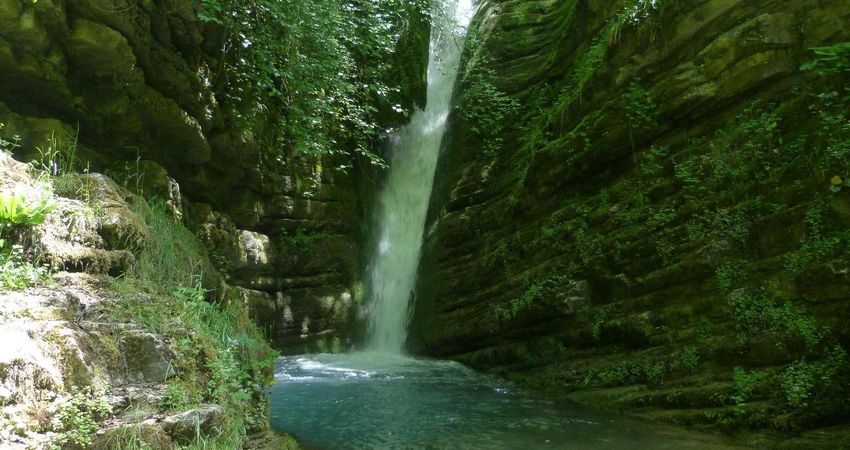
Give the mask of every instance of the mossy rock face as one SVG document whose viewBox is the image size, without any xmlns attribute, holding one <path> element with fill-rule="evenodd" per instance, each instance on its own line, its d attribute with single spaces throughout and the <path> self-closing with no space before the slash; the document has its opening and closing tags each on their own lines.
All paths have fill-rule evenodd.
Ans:
<svg viewBox="0 0 850 450">
<path fill-rule="evenodd" d="M 118 342 L 124 356 L 125 372 L 123 376 L 124 383 L 161 383 L 166 381 L 175 373 L 170 361 L 174 358 L 170 350 L 155 334 L 140 332 L 123 332 Z"/>
<path fill-rule="evenodd" d="M 276 335 L 279 330 L 280 322 L 279 316 L 281 315 L 279 302 L 274 295 L 266 292 L 252 290 L 239 287 L 231 287 L 229 286 L 223 295 L 226 302 L 237 302 L 241 304 L 254 322 L 270 336 Z"/>
<path fill-rule="evenodd" d="M 71 34 L 66 44 L 76 74 L 83 80 L 87 80 L 91 82 L 99 82 L 103 85 L 133 89 L 143 82 L 143 78 L 136 66 L 136 60 L 131 46 L 121 33 L 107 26 L 84 19 L 79 19 L 73 22 L 71 29 Z"/>
<path fill-rule="evenodd" d="M 162 3 L 94 0 L 20 2 L 4 0 L 0 5 L 0 122 L 4 123 L 0 136 L 9 140 L 21 137 L 14 156 L 23 161 L 39 160 L 49 148 L 75 152 L 82 165 L 75 170 L 107 173 L 139 197 L 163 197 L 171 214 L 204 234 L 217 268 L 227 272 L 234 284 L 280 297 L 287 290 L 314 288 L 318 281 L 337 290 L 336 297 L 350 290 L 360 273 L 361 221 L 377 172 L 360 166 L 345 142 L 341 154 L 327 157 L 288 154 L 291 150 L 258 138 L 273 120 L 253 122 L 250 130 L 238 127 L 224 88 L 231 79 L 221 53 L 227 34 L 197 17 L 197 5 L 187 0 Z M 113 189 L 106 187 L 96 192 L 111 197 L 93 210 L 105 216 L 93 219 L 84 205 L 63 201 L 53 225 L 71 222 L 82 225 L 70 233 L 54 229 L 46 258 L 53 265 L 67 270 L 123 274 L 148 240 L 133 216 L 120 208 L 111 208 Z M 380 129 L 401 126 L 409 110 L 424 104 L 429 38 L 428 18 L 412 6 L 398 18 L 398 50 L 388 65 L 387 77 L 400 82 L 404 88 L 382 102 Z M 314 248 L 290 246 L 282 253 L 275 239 L 281 230 L 330 235 L 333 239 Z M 209 205 L 212 219 L 197 221 L 187 211 L 191 202 Z M 351 327 L 351 318 L 334 318 L 337 335 Z M 91 200 L 68 190 L 61 194 L 85 204 Z M 357 177 L 338 171 L 343 166 L 370 176 Z M 314 268 L 328 262 L 328 266 L 305 275 L 300 264 Z M 287 154 L 285 164 L 271 161 L 278 153 Z M 122 203 L 135 203 L 121 190 Z M 298 295 L 308 304 L 322 301 Z M 216 278 L 205 266 L 205 279 Z M 399 104 L 404 113 L 393 110 Z"/>
<path fill-rule="evenodd" d="M 815 0 L 792 3 L 731 0 L 656 2 L 638 11 L 630 1 L 558 1 L 481 2 L 471 28 L 449 130 L 438 165 L 428 219 L 410 345 L 414 351 L 458 360 L 553 393 L 662 420 L 710 427 L 803 428 L 850 420 L 845 411 L 826 398 L 847 398 L 848 392 L 834 387 L 847 365 L 839 350 L 848 348 L 848 325 L 838 323 L 848 306 L 844 257 L 848 243 L 845 189 L 830 184 L 833 176 L 846 172 L 847 165 L 817 154 L 847 139 L 830 137 L 838 130 L 816 114 L 847 120 L 845 103 L 833 109 L 815 99 L 846 86 L 847 75 L 827 76 L 800 70 L 800 65 L 816 56 L 808 49 L 850 40 L 850 10 Z M 828 371 L 829 379 L 806 392 L 825 406 L 793 404 L 793 389 L 811 371 Z M 489 108 L 477 109 L 479 92 L 495 90 Z M 504 124 L 495 136 L 481 132 L 483 123 Z M 495 100 L 519 105 L 495 115 Z"/>
</svg>

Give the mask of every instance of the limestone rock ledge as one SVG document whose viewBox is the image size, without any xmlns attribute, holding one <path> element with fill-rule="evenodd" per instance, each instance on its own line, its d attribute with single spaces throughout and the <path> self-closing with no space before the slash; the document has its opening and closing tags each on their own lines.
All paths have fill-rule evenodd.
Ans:
<svg viewBox="0 0 850 450">
<path fill-rule="evenodd" d="M 75 174 L 44 179 L 31 167 L 0 153 L 0 194 L 19 193 L 30 199 L 46 196 L 57 206 L 40 225 L 4 229 L 6 242 L 50 267 L 52 273 L 22 290 L 0 290 L 0 447 L 12 449 L 84 448 L 105 449 L 125 448 L 133 442 L 155 449 L 170 450 L 189 443 L 199 435 L 213 439 L 225 430 L 229 412 L 214 404 L 196 404 L 207 397 L 199 394 L 190 401 L 180 400 L 186 392 L 205 392 L 214 374 L 209 364 L 221 355 L 211 343 L 203 344 L 201 355 L 185 352 L 198 330 L 176 315 L 158 329 L 139 314 L 125 312 L 134 307 L 139 312 L 164 299 L 128 284 L 124 287 L 116 277 L 125 275 L 152 241 L 150 224 L 145 222 L 147 203 L 102 174 Z M 256 417 L 247 430 L 254 437 L 243 445 L 252 448 L 298 448 L 290 439 L 272 436 L 267 422 L 267 400 L 262 390 L 272 374 L 257 371 L 248 373 L 251 383 L 240 403 L 244 413 Z M 238 288 L 230 287 L 201 252 L 195 269 L 215 301 L 224 306 L 247 299 L 233 294 Z M 273 352 L 260 341 L 260 349 L 240 349 L 241 358 L 267 359 Z M 244 311 L 263 317 L 265 313 L 257 304 L 246 301 Z M 146 309 L 163 315 L 169 312 L 159 307 Z M 250 323 L 245 316 L 234 319 Z M 177 223 L 177 215 L 168 219 Z"/>
</svg>

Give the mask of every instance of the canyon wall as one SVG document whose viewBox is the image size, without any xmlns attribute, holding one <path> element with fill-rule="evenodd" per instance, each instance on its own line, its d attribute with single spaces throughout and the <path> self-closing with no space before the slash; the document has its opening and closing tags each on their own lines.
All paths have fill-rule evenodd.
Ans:
<svg viewBox="0 0 850 450">
<path fill-rule="evenodd" d="M 846 1 L 707 0 L 703 1 L 531 0 L 485 0 L 479 4 L 468 42 L 448 138 L 442 153 L 430 209 L 410 346 L 416 352 L 453 359 L 577 401 L 627 411 L 649 418 L 696 426 L 798 430 L 847 422 L 849 392 L 841 380 L 848 375 L 850 265 L 847 228 L 850 221 L 847 66 L 839 46 L 818 52 L 810 50 L 850 40 L 850 4 Z"/>
<path fill-rule="evenodd" d="M 372 170 L 350 155 L 330 157 L 301 156 L 268 148 L 270 144 L 259 137 L 265 124 L 256 122 L 247 132 L 234 126 L 235 120 L 223 105 L 227 78 L 224 29 L 198 19 L 197 1 L 57 0 L 1 0 L 0 11 L 0 136 L 18 143 L 14 156 L 23 162 L 48 160 L 52 151 L 71 161 L 77 170 L 105 172 L 134 192 L 166 199 L 209 248 L 213 261 L 239 293 L 278 348 L 293 352 L 340 349 L 348 344 L 357 303 L 364 200 L 370 194 Z M 408 111 L 424 101 L 428 27 L 421 17 L 411 17 L 409 31 L 401 36 L 395 70 L 406 86 L 401 107 Z M 385 120 L 387 127 L 399 124 L 398 114 Z M 277 161 L 269 155 L 292 155 Z"/>
</svg>

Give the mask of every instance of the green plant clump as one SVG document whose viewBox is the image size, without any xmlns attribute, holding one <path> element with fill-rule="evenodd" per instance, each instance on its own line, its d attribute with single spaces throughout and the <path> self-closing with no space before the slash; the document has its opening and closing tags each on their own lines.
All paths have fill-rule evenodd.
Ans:
<svg viewBox="0 0 850 450">
<path fill-rule="evenodd" d="M 169 215 L 166 203 L 157 197 L 147 202 L 133 202 L 130 206 L 132 211 L 141 217 L 149 231 L 150 238 L 146 247 L 137 258 L 128 271 L 128 277 L 145 284 L 146 289 L 156 292 L 170 294 L 175 287 L 192 286 L 196 279 L 205 275 L 205 251 L 195 235 Z"/>
<path fill-rule="evenodd" d="M 26 227 L 41 224 L 49 213 L 56 209 L 57 205 L 52 199 L 50 195 L 44 195 L 34 200 L 21 193 L 15 194 L 0 193 L 0 289 L 11 289 L 20 290 L 38 283 L 47 275 L 47 269 L 34 262 L 32 258 L 25 254 L 23 246 L 19 245 L 9 246 L 7 242 L 10 232 L 22 227 Z"/>
<path fill-rule="evenodd" d="M 500 153 L 504 145 L 503 137 L 509 126 L 509 120 L 519 108 L 519 102 L 499 88 L 493 83 L 499 78 L 496 72 L 488 67 L 489 59 L 485 57 L 480 57 L 467 63 L 464 80 L 468 85 L 464 90 L 462 103 L 458 108 L 464 121 L 469 124 L 469 131 L 482 141 L 482 147 L 486 155 L 494 157 Z M 471 35 L 467 41 L 467 51 L 473 51 L 477 46 L 478 35 Z"/>
<path fill-rule="evenodd" d="M 811 349 L 821 342 L 824 336 L 824 331 L 817 323 L 814 317 L 810 316 L 789 301 L 780 301 L 771 292 L 769 286 L 765 286 L 754 292 L 745 292 L 731 299 L 732 313 L 738 333 L 738 343 L 745 347 L 752 337 L 762 335 L 770 335 L 780 338 L 776 345 L 782 345 L 790 338 L 802 339 L 807 348 Z"/>
<path fill-rule="evenodd" d="M 0 290 L 21 290 L 38 284 L 44 280 L 48 274 L 48 269 L 36 263 L 31 262 L 24 254 L 22 247 L 18 246 L 14 246 L 7 250 L 0 248 Z"/>
<path fill-rule="evenodd" d="M 57 205 L 49 195 L 44 195 L 36 199 L 27 198 L 26 194 L 20 193 L 14 194 L 0 193 L 0 234 L 4 227 L 10 227 L 16 225 L 36 225 L 41 224 L 49 213 L 56 209 Z"/>
<path fill-rule="evenodd" d="M 551 275 L 541 280 L 534 283 L 526 289 L 520 297 L 511 300 L 507 306 L 497 308 L 496 312 L 499 319 L 503 321 L 509 321 L 515 319 L 520 312 L 528 308 L 537 301 L 546 299 L 547 295 L 551 295 L 555 289 L 562 285 L 566 281 L 566 277 L 557 275 Z"/>
<path fill-rule="evenodd" d="M 75 446 L 83 448 L 89 447 L 101 421 L 110 415 L 111 409 L 103 391 L 91 387 L 86 390 L 76 392 L 61 405 L 52 422 L 52 429 L 59 433 L 53 442 L 55 450 L 69 446 Z"/>
</svg>

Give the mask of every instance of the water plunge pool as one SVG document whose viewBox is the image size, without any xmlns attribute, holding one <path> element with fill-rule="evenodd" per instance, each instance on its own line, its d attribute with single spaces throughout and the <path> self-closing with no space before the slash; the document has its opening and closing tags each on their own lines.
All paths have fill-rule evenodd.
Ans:
<svg viewBox="0 0 850 450">
<path fill-rule="evenodd" d="M 270 391 L 272 427 L 291 434 L 308 449 L 627 449 L 734 448 L 718 436 L 698 433 L 667 426 L 650 424 L 557 402 L 522 390 L 501 379 L 481 374 L 455 362 L 412 358 L 404 356 L 362 352 L 364 353 L 306 355 L 280 358 L 276 371 L 276 383 Z"/>
</svg>

